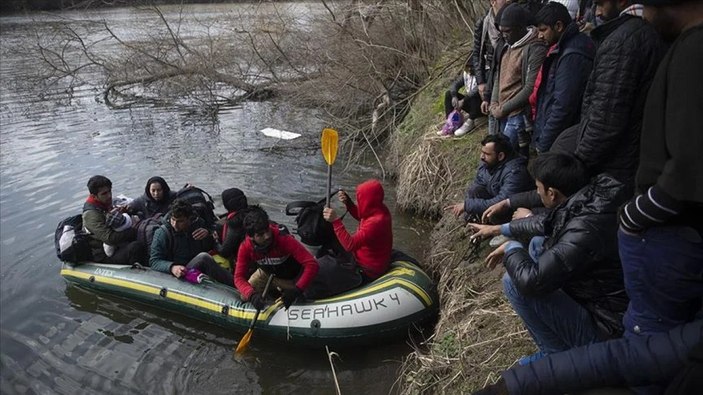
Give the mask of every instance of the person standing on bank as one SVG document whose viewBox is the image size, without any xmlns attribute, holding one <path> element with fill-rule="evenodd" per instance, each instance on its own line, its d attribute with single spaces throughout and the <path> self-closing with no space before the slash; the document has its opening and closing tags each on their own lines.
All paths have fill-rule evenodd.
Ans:
<svg viewBox="0 0 703 395">
<path fill-rule="evenodd" d="M 333 208 L 326 207 L 323 211 L 323 218 L 328 222 L 332 223 L 336 237 L 344 249 L 351 254 L 355 262 L 361 270 L 363 283 L 367 283 L 376 279 L 386 273 L 390 266 L 391 254 L 393 243 L 392 220 L 390 212 L 384 202 L 384 189 L 378 180 L 372 179 L 359 184 L 356 191 L 358 205 L 354 203 L 346 192 L 341 189 L 338 195 L 340 200 L 346 207 L 350 215 L 359 221 L 359 226 L 353 235 L 348 232 L 341 219 Z"/>
</svg>

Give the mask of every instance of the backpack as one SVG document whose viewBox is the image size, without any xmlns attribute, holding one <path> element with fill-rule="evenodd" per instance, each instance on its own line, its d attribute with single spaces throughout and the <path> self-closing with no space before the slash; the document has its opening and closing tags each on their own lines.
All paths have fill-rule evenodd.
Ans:
<svg viewBox="0 0 703 395">
<path fill-rule="evenodd" d="M 145 244 L 148 252 L 149 252 L 155 231 L 162 225 L 161 219 L 162 215 L 160 213 L 148 218 L 144 219 L 140 221 L 137 225 L 137 240 Z"/>
<path fill-rule="evenodd" d="M 336 240 L 336 236 L 332 224 L 323 218 L 322 213 L 325 206 L 326 198 L 317 202 L 309 201 L 294 201 L 288 204 L 285 211 L 286 215 L 292 216 L 296 215 L 295 222 L 297 226 L 296 232 L 303 243 L 312 246 L 318 246 L 327 245 Z M 332 196 L 338 192 L 333 192 Z"/>
<path fill-rule="evenodd" d="M 59 222 L 55 232 L 55 248 L 57 257 L 63 261 L 71 262 L 75 262 L 89 261 L 93 259 L 91 248 L 89 241 L 89 236 L 83 229 L 82 214 L 71 216 Z"/>
<path fill-rule="evenodd" d="M 204 220 L 208 229 L 213 229 L 218 219 L 214 211 L 214 202 L 210 194 L 199 188 L 194 186 L 188 186 L 178 191 L 176 195 L 176 199 L 181 199 L 189 202 L 193 207 L 198 216 Z"/>
</svg>

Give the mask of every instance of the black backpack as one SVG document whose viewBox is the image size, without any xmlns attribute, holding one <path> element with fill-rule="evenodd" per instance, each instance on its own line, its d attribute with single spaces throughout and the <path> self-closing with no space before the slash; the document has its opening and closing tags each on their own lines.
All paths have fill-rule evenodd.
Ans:
<svg viewBox="0 0 703 395">
<path fill-rule="evenodd" d="M 147 248 L 147 252 L 150 252 L 151 245 L 155 231 L 162 225 L 162 215 L 159 213 L 151 217 L 141 220 L 137 225 L 137 240 L 143 242 Z"/>
<path fill-rule="evenodd" d="M 296 232 L 303 243 L 312 246 L 318 246 L 329 245 L 337 240 L 332 224 L 328 222 L 323 218 L 322 213 L 325 206 L 326 199 L 324 198 L 318 202 L 308 201 L 293 201 L 286 206 L 285 213 L 290 216 L 296 215 L 295 221 L 297 226 Z M 332 196 L 338 192 L 333 192 Z"/>
<path fill-rule="evenodd" d="M 198 187 L 188 186 L 178 191 L 176 195 L 177 199 L 188 201 L 193 207 L 198 216 L 204 220 L 208 229 L 214 229 L 214 226 L 218 219 L 214 211 L 214 202 L 211 196 L 206 192 Z"/>
<path fill-rule="evenodd" d="M 89 242 L 89 235 L 83 229 L 82 218 L 82 214 L 71 216 L 59 222 L 55 232 L 55 246 L 57 257 L 63 261 L 72 262 L 78 262 L 89 261 L 93 259 L 91 249 Z"/>
</svg>

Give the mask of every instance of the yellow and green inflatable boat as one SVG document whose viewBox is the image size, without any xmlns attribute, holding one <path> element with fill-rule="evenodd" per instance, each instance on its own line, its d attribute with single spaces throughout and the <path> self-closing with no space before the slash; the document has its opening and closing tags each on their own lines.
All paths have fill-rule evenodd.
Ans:
<svg viewBox="0 0 703 395">
<path fill-rule="evenodd" d="M 305 346 L 322 346 L 327 345 L 348 346 L 373 343 L 390 338 L 404 337 L 410 327 L 435 316 L 438 310 L 438 298 L 433 281 L 419 268 L 409 261 L 400 260 L 393 262 L 388 273 L 367 285 L 329 298 L 293 304 L 287 311 L 279 301 L 263 309 L 256 324 L 256 336 Z M 178 279 L 170 275 L 145 268 L 134 268 L 129 266 L 88 263 L 77 264 L 63 263 L 61 274 L 68 282 L 82 287 L 120 296 L 203 320 L 242 333 L 247 330 L 255 313 L 255 308 L 250 304 L 242 301 L 238 291 L 224 285 L 207 281 L 200 284 L 192 284 Z"/>
</svg>

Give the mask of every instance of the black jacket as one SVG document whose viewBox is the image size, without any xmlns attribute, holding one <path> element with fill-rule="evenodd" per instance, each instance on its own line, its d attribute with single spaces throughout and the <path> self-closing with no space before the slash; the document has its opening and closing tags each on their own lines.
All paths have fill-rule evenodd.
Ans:
<svg viewBox="0 0 703 395">
<path fill-rule="evenodd" d="M 532 296 L 550 293 L 560 288 L 589 311 L 601 334 L 605 338 L 621 336 L 623 330 L 622 317 L 628 305 L 628 299 L 624 289 L 623 276 L 618 253 L 616 212 L 626 190 L 622 183 L 607 175 L 600 175 L 590 184 L 580 190 L 544 217 L 536 216 L 510 222 L 510 230 L 513 236 L 520 238 L 538 235 L 545 235 L 544 250 L 537 263 L 533 261 L 527 250 L 521 248 L 509 250 L 505 255 L 504 264 L 511 279 L 523 295 Z"/>
<path fill-rule="evenodd" d="M 488 82 L 489 76 L 489 71 L 493 57 L 494 49 L 489 38 L 487 37 L 488 33 L 487 32 L 484 38 L 484 24 L 487 15 L 484 15 L 476 21 L 473 39 L 473 51 L 471 56 L 471 60 L 476 78 L 477 84 L 483 84 Z M 491 12 L 490 8 L 488 12 Z"/>
<path fill-rule="evenodd" d="M 596 28 L 591 33 L 591 37 L 596 43 L 597 49 L 592 72 L 587 85 L 582 106 L 582 114 L 575 155 L 584 162 L 593 175 L 607 171 L 616 178 L 632 188 L 634 184 L 634 175 L 638 164 L 640 135 L 642 126 L 643 109 L 647 93 L 659 63 L 663 57 L 667 47 L 653 27 L 641 18 L 625 14 Z"/>
</svg>

